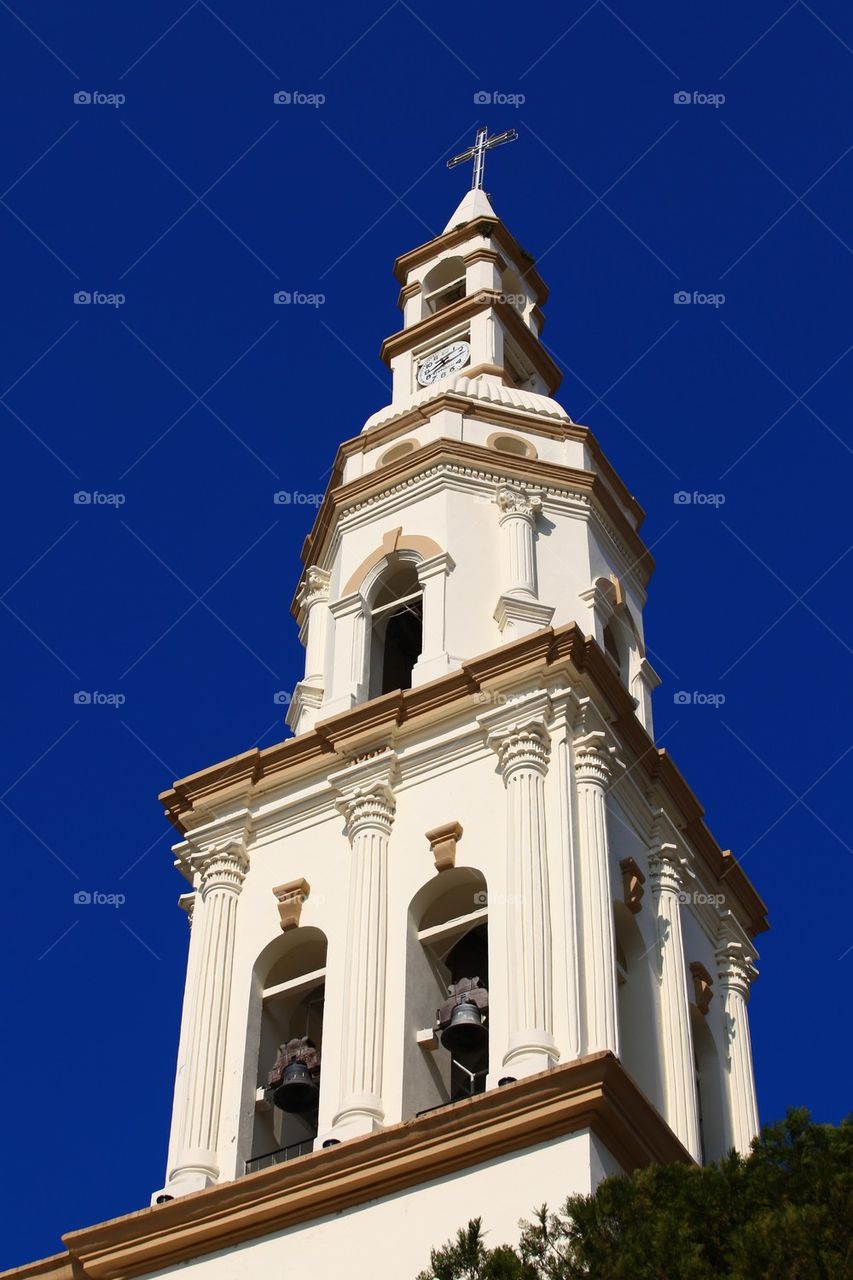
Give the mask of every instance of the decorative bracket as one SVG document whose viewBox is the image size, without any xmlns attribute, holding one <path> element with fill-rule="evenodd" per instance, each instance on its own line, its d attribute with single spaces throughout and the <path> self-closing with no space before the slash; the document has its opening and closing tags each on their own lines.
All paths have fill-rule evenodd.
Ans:
<svg viewBox="0 0 853 1280">
<path fill-rule="evenodd" d="M 299 926 L 302 907 L 304 902 L 310 894 L 310 885 L 303 877 L 288 883 L 274 887 L 272 891 L 278 904 L 281 929 L 287 931 Z"/>
<path fill-rule="evenodd" d="M 463 833 L 463 828 L 458 822 L 452 821 L 426 832 L 426 838 L 429 842 L 434 859 L 436 870 L 441 872 L 455 867 L 456 859 L 456 846 Z"/>
<path fill-rule="evenodd" d="M 629 856 L 620 861 L 620 869 L 622 873 L 623 893 L 623 898 L 625 905 L 631 913 L 636 914 L 641 910 L 641 902 L 644 892 L 645 877 L 635 860 Z"/>
</svg>

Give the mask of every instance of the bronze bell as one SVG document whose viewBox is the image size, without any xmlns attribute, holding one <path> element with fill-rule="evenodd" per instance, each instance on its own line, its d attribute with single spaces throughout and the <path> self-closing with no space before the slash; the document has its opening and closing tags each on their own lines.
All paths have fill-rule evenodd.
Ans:
<svg viewBox="0 0 853 1280">
<path fill-rule="evenodd" d="M 302 1061 L 293 1061 L 285 1068 L 280 1085 L 273 1091 L 272 1098 L 274 1105 L 283 1111 L 299 1114 L 309 1113 L 316 1109 L 319 1097 L 319 1089 L 308 1067 Z"/>
<path fill-rule="evenodd" d="M 487 1033 L 480 1010 L 472 1000 L 463 1000 L 453 1009 L 449 1024 L 442 1033 L 441 1040 L 443 1047 L 454 1053 L 478 1049 L 483 1046 L 487 1038 Z"/>
</svg>

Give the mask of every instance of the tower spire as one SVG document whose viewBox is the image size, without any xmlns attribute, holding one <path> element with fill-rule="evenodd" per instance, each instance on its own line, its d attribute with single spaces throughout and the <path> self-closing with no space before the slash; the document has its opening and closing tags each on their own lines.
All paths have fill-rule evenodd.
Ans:
<svg viewBox="0 0 853 1280">
<path fill-rule="evenodd" d="M 452 168 L 463 162 L 473 160 L 473 169 L 471 190 L 483 190 L 483 185 L 486 151 L 494 148 L 502 144 L 516 140 L 518 136 L 517 131 L 512 128 L 498 135 L 489 136 L 487 127 L 480 127 L 477 131 L 475 143 L 464 152 L 456 156 L 447 162 L 447 167 Z"/>
</svg>

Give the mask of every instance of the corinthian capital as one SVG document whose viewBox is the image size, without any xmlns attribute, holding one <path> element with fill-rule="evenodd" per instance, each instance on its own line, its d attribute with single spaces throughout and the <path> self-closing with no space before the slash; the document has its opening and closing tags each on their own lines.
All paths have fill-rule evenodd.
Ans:
<svg viewBox="0 0 853 1280">
<path fill-rule="evenodd" d="M 649 867 L 652 886 L 655 893 L 668 892 L 680 894 L 688 874 L 684 860 L 676 844 L 662 841 L 649 853 Z"/>
<path fill-rule="evenodd" d="M 744 999 L 748 999 L 751 983 L 758 975 L 754 962 L 754 957 L 744 945 L 734 940 L 727 940 L 716 950 L 717 969 L 721 987 L 725 990 L 737 991 Z"/>
<path fill-rule="evenodd" d="M 395 799 L 390 784 L 385 781 L 378 781 L 374 783 L 355 788 L 336 802 L 336 806 L 345 819 L 347 835 L 351 842 L 359 832 L 366 828 L 378 828 L 386 834 L 390 833 L 395 813 Z"/>
<path fill-rule="evenodd" d="M 219 890 L 239 894 L 248 869 L 249 859 L 245 844 L 241 839 L 232 839 L 213 846 L 205 855 L 200 863 L 201 878 L 200 891 L 203 900 L 213 891 Z"/>
<path fill-rule="evenodd" d="M 544 775 L 547 771 L 550 754 L 550 736 L 544 721 L 540 719 L 495 730 L 488 736 L 488 743 L 499 757 L 501 771 L 505 780 L 518 769 L 527 769 Z"/>
<path fill-rule="evenodd" d="M 511 485 L 505 485 L 498 489 L 495 500 L 502 516 L 524 516 L 531 520 L 542 510 L 542 499 L 538 493 L 530 493 L 519 486 Z"/>
<path fill-rule="evenodd" d="M 297 596 L 297 602 L 300 609 L 309 609 L 316 602 L 328 599 L 329 593 L 330 573 L 316 565 L 306 568 Z"/>
<path fill-rule="evenodd" d="M 605 733 L 595 731 L 575 740 L 574 745 L 574 761 L 576 778 L 579 783 L 594 784 L 606 787 L 612 777 L 615 760 L 615 748 L 607 746 Z"/>
</svg>

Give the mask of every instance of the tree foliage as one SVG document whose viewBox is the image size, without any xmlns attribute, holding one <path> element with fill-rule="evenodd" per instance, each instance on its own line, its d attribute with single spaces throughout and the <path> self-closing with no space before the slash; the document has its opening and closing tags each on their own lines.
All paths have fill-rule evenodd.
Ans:
<svg viewBox="0 0 853 1280">
<path fill-rule="evenodd" d="M 474 1219 L 445 1247 L 432 1251 L 430 1266 L 417 1280 L 731 1280 L 849 1280 L 853 1275 L 853 1118 L 838 1127 L 810 1123 L 808 1111 L 791 1109 L 784 1120 L 765 1127 L 746 1158 L 732 1152 L 725 1159 L 704 1167 L 680 1164 L 646 1167 L 629 1176 L 610 1176 L 589 1196 L 571 1196 L 556 1214 L 543 1207 L 523 1227 L 518 1246 L 488 1247 L 480 1219 Z"/>
</svg>

